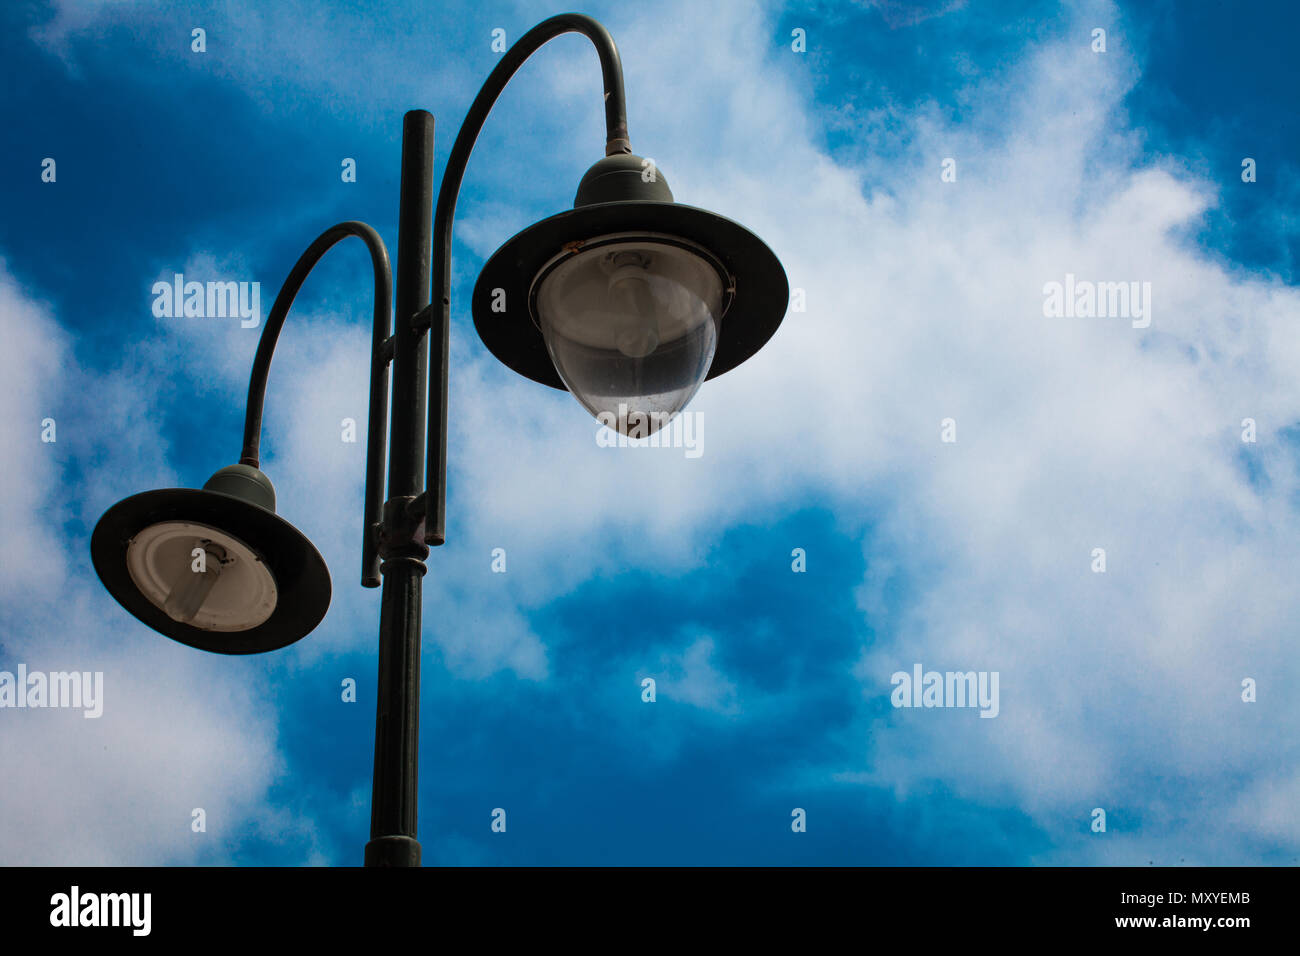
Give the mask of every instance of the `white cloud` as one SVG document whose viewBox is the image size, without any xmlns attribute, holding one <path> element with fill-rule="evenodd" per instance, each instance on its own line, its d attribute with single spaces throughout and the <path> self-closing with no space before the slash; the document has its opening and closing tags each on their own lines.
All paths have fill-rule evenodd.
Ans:
<svg viewBox="0 0 1300 956">
<path fill-rule="evenodd" d="M 33 26 L 29 36 L 43 49 L 60 58 L 74 76 L 81 72 L 86 46 L 122 32 L 149 51 L 147 56 L 133 57 L 118 64 L 122 72 L 146 76 L 198 74 L 221 77 L 272 115 L 305 95 L 328 106 L 335 114 L 354 114 L 361 110 L 402 110 L 452 93 L 467 98 L 473 94 L 463 63 L 476 61 L 491 69 L 490 31 L 471 36 L 445 29 L 463 10 L 440 8 L 435 15 L 419 0 L 368 8 L 329 7 L 303 0 L 268 5 L 254 2 L 191 3 L 182 7 L 145 0 L 104 3 L 91 0 L 54 0 L 52 17 Z M 196 53 L 190 48 L 193 29 L 204 29 L 206 52 Z M 430 31 L 440 42 L 430 43 Z"/>
<path fill-rule="evenodd" d="M 895 622 L 869 617 L 879 643 L 865 649 L 861 673 L 870 694 L 888 695 L 888 674 L 910 662 L 1002 672 L 1002 713 L 996 720 L 963 720 L 967 712 L 895 713 L 876 734 L 867 779 L 908 793 L 936 782 L 973 801 L 1013 801 L 1062 842 L 1062 856 L 1099 854 L 1096 843 L 1069 848 L 1074 825 L 1105 794 L 1123 820 L 1147 816 L 1154 843 L 1180 816 L 1154 812 L 1167 798 L 1217 821 L 1237 804 L 1235 780 L 1297 762 L 1297 747 L 1287 734 L 1247 732 L 1252 707 L 1267 711 L 1270 727 L 1292 727 L 1300 713 L 1281 691 L 1253 705 L 1239 701 L 1240 678 L 1263 673 L 1283 687 L 1299 675 L 1287 636 L 1296 612 L 1296 466 L 1277 433 L 1300 417 L 1299 294 L 1269 277 L 1230 267 L 1187 240 L 1218 190 L 1172 158 L 1149 160 L 1123 109 L 1138 64 L 1117 52 L 1101 63 L 1075 31 L 1034 51 L 1003 81 L 968 91 L 974 121 L 957 128 L 928 108 L 911 117 L 907 150 L 881 164 L 866 154 L 857 168 L 833 164 L 816 147 L 796 80 L 770 49 L 770 24 L 728 8 L 691 9 L 690 34 L 642 22 L 617 24 L 633 104 L 650 89 L 659 108 L 632 108 L 633 147 L 657 159 L 680 201 L 716 210 L 751 227 L 780 254 L 793 285 L 807 289 L 808 312 L 790 314 L 764 354 L 702 390 L 692 405 L 710 421 L 707 454 L 694 463 L 674 454 L 598 454 L 564 407 L 528 407 L 538 390 L 491 366 L 458 367 L 457 406 L 470 414 L 456 470 L 520 544 L 584 555 L 549 578 L 557 594 L 602 560 L 598 542 L 634 539 L 641 564 L 690 567 L 719 529 L 792 502 L 827 500 L 846 519 L 882 512 L 867 565 L 888 560 L 918 596 Z M 1042 286 L 1069 273 L 1104 281 L 1151 281 L 1155 322 L 1145 331 L 1122 319 L 1044 319 Z M 1234 849 L 1234 836 L 1196 836 L 1203 858 L 1249 862 L 1253 851 Z M 1288 839 L 1263 811 L 1233 817 L 1236 835 Z M 1121 21 L 1112 6 L 1079 9 L 1078 22 Z M 1260 444 L 1239 442 L 1242 417 L 1261 422 Z M 957 419 L 959 443 L 940 444 L 939 421 Z M 939 160 L 957 157 L 958 182 L 941 183 Z M 1252 456 L 1268 483 L 1253 485 L 1238 458 Z M 1109 551 L 1107 575 L 1089 571 L 1094 546 Z"/>
<path fill-rule="evenodd" d="M 0 517 L 5 530 L 5 545 L 0 550 L 0 602 L 16 601 L 30 594 L 50 596 L 66 573 L 56 525 L 36 518 L 43 501 L 43 491 L 56 482 L 61 466 L 60 453 L 68 447 L 69 421 L 62 421 L 63 444 L 59 444 L 61 409 L 57 384 L 59 372 L 70 348 L 66 334 L 50 319 L 48 307 L 27 299 L 0 259 L 0 317 L 8 346 L 0 351 L 0 381 L 6 389 L 5 414 L 0 417 L 0 439 L 6 448 L 15 450 L 15 467 L 4 468 L 0 483 Z M 53 418 L 54 443 L 43 442 L 44 420 Z"/>
<path fill-rule="evenodd" d="M 696 639 L 679 652 L 661 655 L 662 671 L 657 680 L 656 694 L 662 694 L 665 698 L 723 714 L 730 715 L 740 713 L 736 685 L 718 670 L 712 660 L 715 644 L 713 637 L 704 636 Z"/>
</svg>

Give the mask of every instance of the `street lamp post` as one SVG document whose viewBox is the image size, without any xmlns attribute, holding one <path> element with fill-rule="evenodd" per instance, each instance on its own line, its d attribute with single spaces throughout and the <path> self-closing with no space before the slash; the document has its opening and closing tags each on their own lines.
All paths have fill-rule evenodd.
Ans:
<svg viewBox="0 0 1300 956">
<path fill-rule="evenodd" d="M 762 241 L 732 220 L 675 202 L 660 170 L 630 152 L 620 57 L 606 28 L 583 14 L 562 14 L 539 23 L 505 53 L 476 97 L 454 142 L 433 209 L 433 116 L 417 109 L 404 117 L 396 282 L 381 237 L 363 222 L 341 222 L 318 237 L 295 264 L 268 314 L 252 367 L 241 461 L 217 471 L 201 490 L 167 489 L 134 495 L 109 508 L 91 535 L 92 561 L 105 587 L 132 615 L 166 636 L 202 650 L 230 654 L 260 653 L 292 644 L 317 627 L 328 608 L 331 586 L 324 560 L 302 533 L 276 514 L 273 484 L 259 469 L 260 424 L 270 362 L 284 319 L 304 279 L 327 250 L 347 236 L 359 237 L 370 251 L 375 283 L 361 584 L 382 587 L 371 830 L 364 857 L 366 866 L 419 866 L 422 854 L 416 835 L 421 589 L 429 547 L 444 544 L 451 235 L 454 207 L 470 151 L 494 102 L 523 61 L 552 38 L 573 31 L 588 36 L 598 52 L 604 84 L 607 154 L 582 177 L 572 209 L 547 218 L 510 239 L 483 267 L 470 306 L 484 346 L 506 365 L 534 381 L 571 392 L 591 413 L 625 431 L 631 407 L 653 431 L 682 409 L 702 383 L 742 363 L 770 338 L 784 316 L 789 290 L 781 264 Z M 391 436 L 389 432 L 389 363 L 392 367 Z"/>
</svg>

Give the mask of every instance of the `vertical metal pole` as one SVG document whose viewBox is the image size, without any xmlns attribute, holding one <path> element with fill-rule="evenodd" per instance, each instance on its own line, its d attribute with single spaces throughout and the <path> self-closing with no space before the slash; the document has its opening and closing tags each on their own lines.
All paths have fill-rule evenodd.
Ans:
<svg viewBox="0 0 1300 956">
<path fill-rule="evenodd" d="M 429 305 L 431 288 L 431 218 L 433 202 L 434 117 L 424 110 L 414 110 L 404 116 L 395 305 L 395 339 L 388 492 L 380 535 L 382 591 L 375 749 L 370 840 L 365 849 L 366 866 L 420 866 L 421 850 L 417 840 L 419 677 L 421 634 L 421 587 L 429 549 L 423 542 L 423 522 L 410 506 L 423 489 L 428 340 L 424 330 L 412 319 Z"/>
</svg>

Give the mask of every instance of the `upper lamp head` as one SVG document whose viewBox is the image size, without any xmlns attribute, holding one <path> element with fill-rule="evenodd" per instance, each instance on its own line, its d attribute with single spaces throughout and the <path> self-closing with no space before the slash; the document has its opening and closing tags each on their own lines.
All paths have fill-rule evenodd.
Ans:
<svg viewBox="0 0 1300 956">
<path fill-rule="evenodd" d="M 663 175 L 650 160 L 624 153 L 599 160 L 581 179 L 573 209 L 541 221 L 514 236 L 489 259 L 478 279 L 471 302 L 475 326 L 485 345 L 500 361 L 531 380 L 571 392 L 596 418 L 620 432 L 649 436 L 685 406 L 702 383 L 739 365 L 764 345 L 784 318 L 790 290 L 777 256 L 756 236 L 735 222 L 701 209 L 676 203 Z"/>
<path fill-rule="evenodd" d="M 304 535 L 275 513 L 275 494 L 269 478 L 258 469 L 242 464 L 222 468 L 200 489 L 165 489 L 134 495 L 111 507 L 100 520 L 91 537 L 92 562 L 105 587 L 121 605 L 147 626 L 183 644 L 217 653 L 250 654 L 274 650 L 299 640 L 316 627 L 328 609 L 331 591 L 329 573 L 319 552 Z"/>
</svg>

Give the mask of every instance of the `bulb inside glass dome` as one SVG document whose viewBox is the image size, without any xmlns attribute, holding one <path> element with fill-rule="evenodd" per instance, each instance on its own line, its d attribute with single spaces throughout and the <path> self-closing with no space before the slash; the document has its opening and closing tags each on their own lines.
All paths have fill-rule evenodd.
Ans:
<svg viewBox="0 0 1300 956">
<path fill-rule="evenodd" d="M 659 344 L 659 327 L 656 304 L 647 273 L 646 257 L 639 252 L 627 251 L 613 254 L 612 260 L 615 264 L 609 280 L 608 289 L 612 320 L 616 323 L 615 345 L 624 356 L 637 359 L 644 358 L 653 352 Z"/>
<path fill-rule="evenodd" d="M 569 391 L 601 422 L 632 437 L 647 437 L 664 426 L 688 403 L 708 374 L 717 344 L 723 287 L 718 271 L 700 255 L 681 246 L 647 237 L 601 244 L 566 257 L 543 277 L 536 295 L 537 319 L 553 363 Z"/>
</svg>

